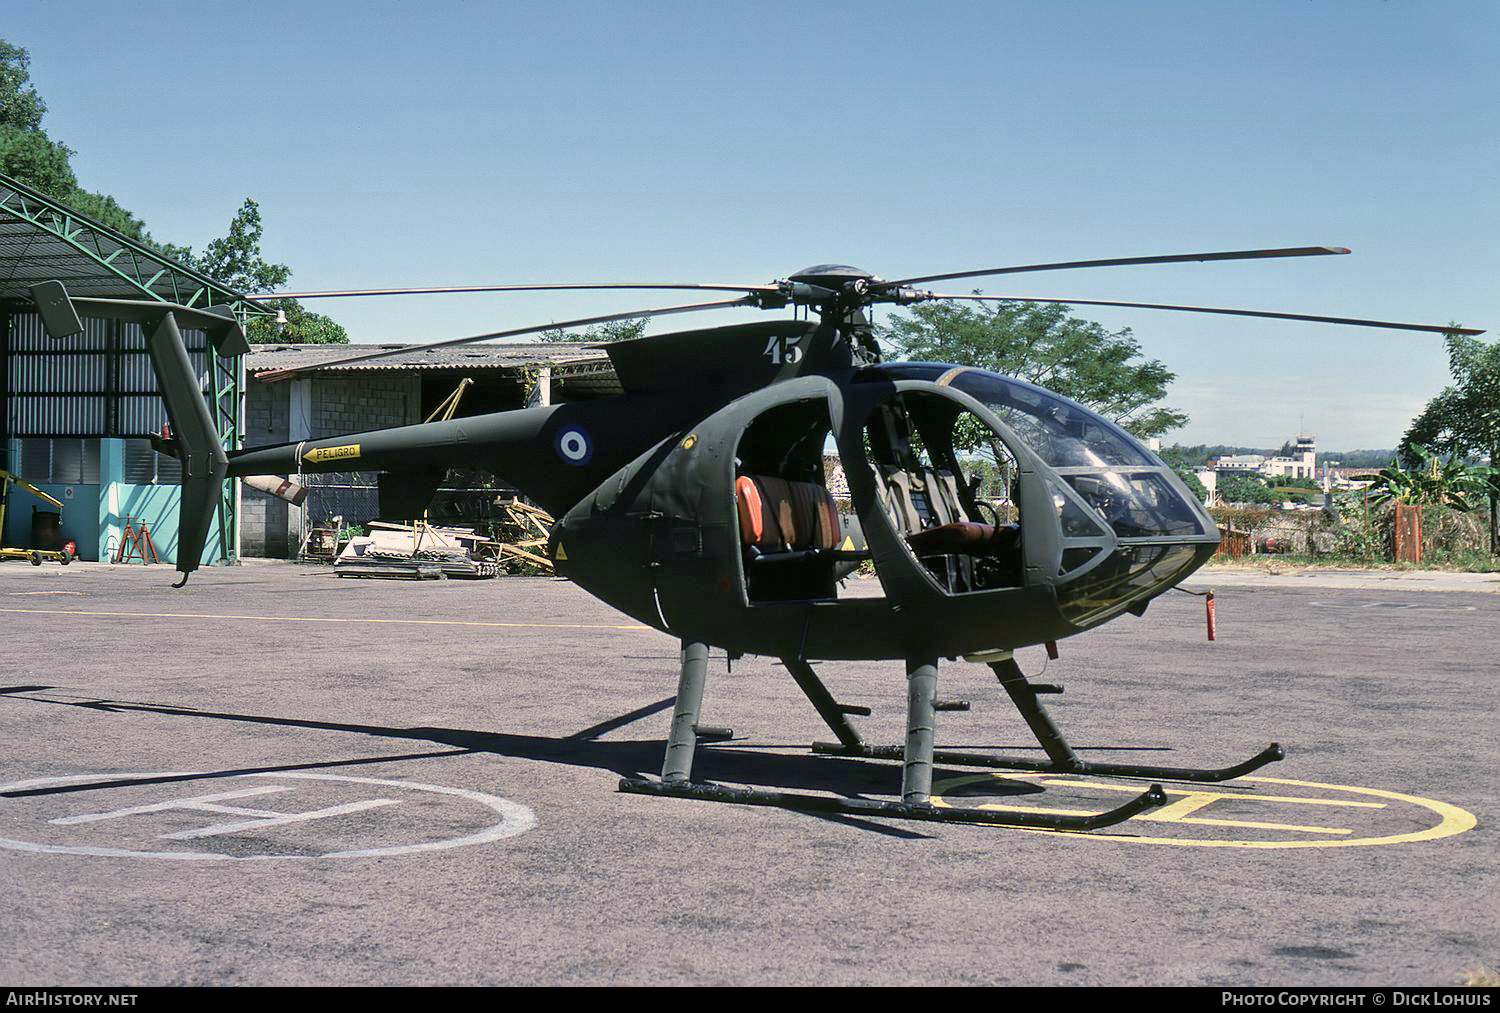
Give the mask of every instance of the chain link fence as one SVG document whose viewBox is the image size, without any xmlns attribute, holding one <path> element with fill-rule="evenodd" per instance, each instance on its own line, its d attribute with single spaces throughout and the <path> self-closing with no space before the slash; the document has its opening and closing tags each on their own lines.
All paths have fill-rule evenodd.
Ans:
<svg viewBox="0 0 1500 1013">
<path fill-rule="evenodd" d="M 335 517 L 341 517 L 345 525 L 363 525 L 379 517 L 380 508 L 378 483 L 374 472 L 329 472 L 301 475 L 301 480 L 309 492 L 303 505 L 305 523 L 314 526 L 328 525 Z"/>
</svg>

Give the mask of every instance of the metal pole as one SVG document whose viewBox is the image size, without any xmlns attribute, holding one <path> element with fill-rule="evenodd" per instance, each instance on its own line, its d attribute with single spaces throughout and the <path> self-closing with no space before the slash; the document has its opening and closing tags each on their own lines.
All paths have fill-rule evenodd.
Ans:
<svg viewBox="0 0 1500 1013">
<path fill-rule="evenodd" d="M 706 643 L 683 641 L 681 671 L 677 695 L 662 772 L 662 781 L 668 783 L 690 781 L 696 741 L 696 727 L 702 704 L 709 650 Z"/>
<path fill-rule="evenodd" d="M 937 659 L 907 659 L 908 692 L 907 731 L 903 760 L 902 801 L 908 804 L 928 804 L 931 792 L 935 730 L 935 700 L 937 677 Z"/>
<path fill-rule="evenodd" d="M 1038 699 L 1035 691 L 1011 656 L 989 663 L 992 669 L 1051 761 L 1060 769 L 1072 768 L 1079 763 L 1076 756 Z"/>
<path fill-rule="evenodd" d="M 862 738 L 849 722 L 846 715 L 850 713 L 868 714 L 868 708 L 845 708 L 834 699 L 811 666 L 804 659 L 782 659 L 784 665 L 825 722 L 838 738 L 843 747 L 856 748 L 864 746 Z"/>
</svg>

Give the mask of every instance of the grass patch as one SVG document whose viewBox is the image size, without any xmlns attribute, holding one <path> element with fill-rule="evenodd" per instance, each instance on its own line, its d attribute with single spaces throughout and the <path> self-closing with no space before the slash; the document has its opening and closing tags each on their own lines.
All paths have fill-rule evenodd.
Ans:
<svg viewBox="0 0 1500 1013">
<path fill-rule="evenodd" d="M 1251 556 L 1233 557 L 1217 555 L 1210 560 L 1213 565 L 1232 566 L 1261 570 L 1291 568 L 1326 569 L 1361 569 L 1400 572 L 1430 571 L 1488 573 L 1500 572 L 1500 557 L 1493 557 L 1481 552 L 1437 552 L 1429 555 L 1419 564 L 1374 561 L 1362 556 L 1330 554 L 1261 553 Z"/>
</svg>

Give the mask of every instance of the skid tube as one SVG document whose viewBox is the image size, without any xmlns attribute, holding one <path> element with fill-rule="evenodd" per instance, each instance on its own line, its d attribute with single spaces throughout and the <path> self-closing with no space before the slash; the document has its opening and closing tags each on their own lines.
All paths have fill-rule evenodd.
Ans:
<svg viewBox="0 0 1500 1013">
<path fill-rule="evenodd" d="M 1216 783 L 1239 777 L 1285 757 L 1279 744 L 1273 743 L 1257 755 L 1238 764 L 1218 769 L 1184 768 L 1095 762 L 1073 759 L 1071 763 L 964 752 L 937 750 L 933 753 L 934 762 L 960 766 L 1006 769 L 1041 773 L 1080 774 L 1181 782 Z M 861 745 L 852 747 L 836 743 L 816 742 L 812 747 L 814 753 L 876 759 L 903 759 L 902 747 Z"/>
<path fill-rule="evenodd" d="M 1138 814 L 1165 804 L 1167 798 L 1160 785 L 1152 785 L 1149 790 L 1112 810 L 1085 816 L 1021 812 L 917 803 L 902 803 L 877 800 L 743 789 L 708 783 L 680 781 L 671 782 L 626 778 L 618 783 L 620 792 L 780 808 L 795 811 L 863 817 L 878 817 L 1076 832 L 1097 830 L 1123 822 Z"/>
<path fill-rule="evenodd" d="M 709 649 L 704 641 L 683 640 L 680 676 L 660 781 L 625 777 L 619 783 L 619 792 L 781 808 L 798 811 L 861 817 L 880 817 L 1077 832 L 1105 828 L 1167 803 L 1165 792 L 1158 784 L 1122 805 L 1102 813 L 1081 815 L 1043 812 L 1018 812 L 995 808 L 932 805 L 931 800 L 936 712 L 953 707 L 936 699 L 937 659 L 924 656 L 907 658 L 908 697 L 907 744 L 901 752 L 903 767 L 900 802 L 738 788 L 691 780 L 696 743 L 709 731 L 700 725 Z M 846 716 L 864 709 L 838 705 L 804 659 L 784 659 L 785 664 L 847 749 L 866 748 Z"/>
<path fill-rule="evenodd" d="M 1285 757 L 1282 747 L 1276 742 L 1242 763 L 1216 769 L 1157 766 L 1087 761 L 1078 758 L 1038 698 L 1040 694 L 1062 692 L 1060 687 L 1034 685 L 1025 677 L 1009 652 L 1000 652 L 988 663 L 1047 756 L 1046 760 L 941 750 L 933 750 L 932 761 L 953 765 L 1016 770 L 1041 773 L 1078 774 L 1198 783 L 1215 783 L 1237 778 Z M 839 743 L 814 742 L 812 748 L 815 753 L 878 759 L 903 759 L 906 752 L 901 746 L 871 746 L 855 735 L 851 737 L 829 722 L 841 739 Z"/>
</svg>

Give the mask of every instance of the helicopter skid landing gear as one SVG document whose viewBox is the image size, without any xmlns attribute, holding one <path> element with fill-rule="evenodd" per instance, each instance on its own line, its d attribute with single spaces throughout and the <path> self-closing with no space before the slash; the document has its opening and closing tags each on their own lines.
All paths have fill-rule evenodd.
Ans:
<svg viewBox="0 0 1500 1013">
<path fill-rule="evenodd" d="M 621 792 L 783 808 L 798 811 L 865 817 L 869 816 L 1066 831 L 1088 831 L 1111 826 L 1166 803 L 1166 796 L 1158 784 L 1115 809 L 1096 814 L 1067 815 L 931 805 L 930 799 L 934 750 L 935 713 L 941 706 L 936 699 L 936 660 L 918 659 L 908 661 L 908 735 L 903 757 L 902 802 L 756 790 L 691 781 L 691 771 L 707 666 L 708 645 L 684 641 L 679 687 L 660 781 L 624 777 L 618 784 Z M 844 743 L 838 750 L 866 749 L 845 715 L 867 711 L 837 704 L 805 661 L 784 661 L 820 713 Z"/>
<path fill-rule="evenodd" d="M 932 755 L 937 763 L 1051 773 L 1082 774 L 1204 783 L 1220 782 L 1242 776 L 1285 757 L 1281 745 L 1274 743 L 1244 762 L 1218 769 L 1187 768 L 1083 761 L 1076 756 L 1037 697 L 1039 693 L 1059 690 L 1034 686 L 1026 679 L 1013 659 L 1008 657 L 989 664 L 1047 755 L 1045 760 L 937 750 Z M 849 742 L 841 734 L 839 743 L 814 743 L 813 751 L 817 753 L 883 759 L 904 759 L 906 751 L 900 747 L 869 746 L 861 741 Z"/>
<path fill-rule="evenodd" d="M 684 782 L 660 782 L 641 779 L 622 779 L 618 787 L 621 792 L 781 808 L 795 811 L 864 817 L 880 817 L 1064 831 L 1090 831 L 1114 825 L 1142 812 L 1166 804 L 1166 796 L 1160 787 L 1156 786 L 1117 808 L 1101 813 L 1084 816 L 1052 816 L 1044 814 L 997 811 L 980 808 L 952 807 L 783 792 L 752 790 L 707 783 Z"/>
</svg>

